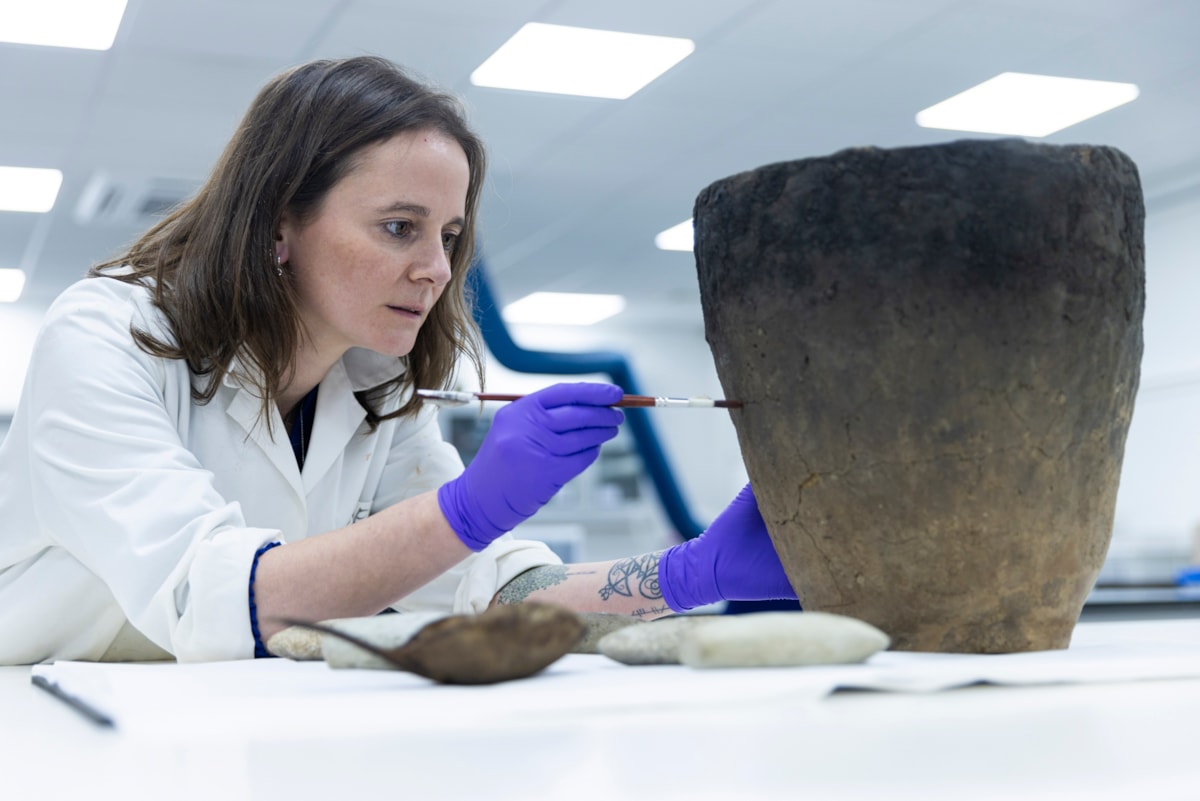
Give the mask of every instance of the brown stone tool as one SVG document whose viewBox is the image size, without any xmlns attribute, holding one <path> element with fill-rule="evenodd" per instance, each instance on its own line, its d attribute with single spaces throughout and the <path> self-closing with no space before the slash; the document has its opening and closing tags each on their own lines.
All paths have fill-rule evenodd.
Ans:
<svg viewBox="0 0 1200 801">
<path fill-rule="evenodd" d="M 425 626 L 403 645 L 393 648 L 381 648 L 361 638 L 320 623 L 292 620 L 280 621 L 296 627 L 339 638 L 384 660 L 398 669 L 416 674 L 440 683 L 472 685 L 495 683 L 532 676 L 570 651 L 584 635 L 585 625 L 578 615 L 564 608 L 550 604 L 527 602 L 494 607 L 478 615 L 454 615 L 439 619 Z"/>
</svg>

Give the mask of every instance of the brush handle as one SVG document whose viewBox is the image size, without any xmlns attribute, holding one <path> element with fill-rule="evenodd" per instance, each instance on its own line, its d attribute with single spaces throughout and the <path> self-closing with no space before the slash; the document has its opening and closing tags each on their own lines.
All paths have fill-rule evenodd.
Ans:
<svg viewBox="0 0 1200 801">
<path fill-rule="evenodd" d="M 714 400 L 703 398 L 673 398 L 633 395 L 627 394 L 611 406 L 618 407 L 653 407 L 666 408 L 670 407 L 685 408 L 741 408 L 741 401 Z M 510 402 L 520 399 L 523 395 L 490 393 L 473 393 L 479 401 L 489 401 Z"/>
</svg>

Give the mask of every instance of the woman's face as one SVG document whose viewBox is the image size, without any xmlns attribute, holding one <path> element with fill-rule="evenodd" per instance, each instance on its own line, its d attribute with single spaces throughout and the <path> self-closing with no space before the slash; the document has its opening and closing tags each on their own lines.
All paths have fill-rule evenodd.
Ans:
<svg viewBox="0 0 1200 801">
<path fill-rule="evenodd" d="M 468 158 L 456 140 L 436 130 L 407 131 L 361 152 L 353 169 L 330 189 L 314 218 L 302 223 L 286 214 L 280 228 L 276 254 L 284 261 L 298 292 L 299 311 L 318 357 L 331 363 L 354 345 L 397 357 L 410 353 L 420 329 L 451 277 L 450 258 L 463 229 L 469 178 Z"/>
</svg>

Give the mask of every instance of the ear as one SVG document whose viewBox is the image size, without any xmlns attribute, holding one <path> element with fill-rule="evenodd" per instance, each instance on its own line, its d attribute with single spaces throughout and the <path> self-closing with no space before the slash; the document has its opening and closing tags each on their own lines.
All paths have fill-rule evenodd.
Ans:
<svg viewBox="0 0 1200 801">
<path fill-rule="evenodd" d="M 287 263 L 290 259 L 290 243 L 294 238 L 296 234 L 296 227 L 289 215 L 285 214 L 275 235 L 275 256 L 278 264 L 282 264 Z"/>
</svg>

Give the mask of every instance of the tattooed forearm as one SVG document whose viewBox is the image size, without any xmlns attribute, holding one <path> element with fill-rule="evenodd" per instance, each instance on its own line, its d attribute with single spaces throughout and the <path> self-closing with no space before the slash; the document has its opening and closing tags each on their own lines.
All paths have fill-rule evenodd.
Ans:
<svg viewBox="0 0 1200 801">
<path fill-rule="evenodd" d="M 600 588 L 599 593 L 602 600 L 608 600 L 613 594 L 633 598 L 635 591 L 638 596 L 652 600 L 662 599 L 658 577 L 659 552 L 618 560 L 611 565 L 605 585 Z"/>
<path fill-rule="evenodd" d="M 661 552 L 610 561 L 564 565 L 551 565 L 536 567 L 519 574 L 498 591 L 492 601 L 493 605 L 508 605 L 536 601 L 556 603 L 579 612 L 594 612 L 612 614 L 627 614 L 640 619 L 651 619 L 672 613 L 663 600 L 658 578 L 658 569 Z"/>
<path fill-rule="evenodd" d="M 532 568 L 520 574 L 507 583 L 499 592 L 496 597 L 496 604 L 513 604 L 522 602 L 533 592 L 555 586 L 565 581 L 568 576 L 567 566 L 563 565 L 549 565 Z"/>
</svg>

